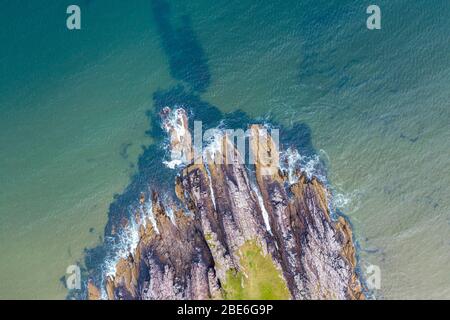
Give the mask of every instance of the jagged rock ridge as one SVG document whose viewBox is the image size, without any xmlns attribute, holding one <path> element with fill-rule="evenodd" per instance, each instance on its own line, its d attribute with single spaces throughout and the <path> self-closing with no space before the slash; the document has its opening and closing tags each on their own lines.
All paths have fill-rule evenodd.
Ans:
<svg viewBox="0 0 450 320">
<path fill-rule="evenodd" d="M 251 126 L 250 147 L 256 159 L 253 173 L 244 165 L 240 154 L 226 133 L 218 138 L 219 149 L 205 151 L 204 163 L 194 163 L 187 118 L 183 109 L 171 110 L 167 108 L 162 113 L 164 129 L 168 132 L 174 164 L 187 164 L 174 181 L 178 201 L 162 201 L 161 195 L 153 191 L 149 200 L 141 194 L 140 205 L 151 202 L 153 221 L 141 215 L 142 209 L 137 210 L 136 217 L 137 221 L 148 220 L 140 224 L 138 245 L 128 256 L 117 261 L 114 275 L 106 276 L 104 287 L 99 290 L 91 280 L 88 285 L 89 299 L 101 298 L 100 290 L 104 290 L 108 299 L 216 299 L 229 298 L 268 299 L 364 299 L 364 294 L 356 272 L 355 248 L 353 244 L 351 227 L 343 217 L 332 219 L 328 205 L 328 195 L 325 186 L 316 178 L 310 179 L 298 169 L 295 182 L 291 183 L 287 177 L 287 173 L 280 169 L 276 144 L 268 137 L 263 135 L 262 126 Z M 267 158 L 274 160 L 267 163 Z"/>
</svg>

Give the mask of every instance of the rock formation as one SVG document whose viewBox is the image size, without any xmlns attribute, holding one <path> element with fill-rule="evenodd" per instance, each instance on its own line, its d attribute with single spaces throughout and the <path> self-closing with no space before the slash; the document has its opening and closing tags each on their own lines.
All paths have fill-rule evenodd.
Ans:
<svg viewBox="0 0 450 320">
<path fill-rule="evenodd" d="M 163 127 L 168 132 L 172 155 L 172 163 L 177 168 L 184 163 L 174 182 L 175 193 L 178 199 L 165 200 L 155 189 L 150 196 L 141 195 L 140 208 L 136 208 L 136 219 L 139 223 L 138 243 L 129 256 L 118 259 L 113 276 L 107 274 L 100 290 L 90 281 L 88 285 L 88 297 L 94 299 L 101 297 L 99 291 L 103 290 L 109 299 L 364 299 L 364 294 L 356 272 L 356 260 L 351 228 L 348 222 L 342 217 L 333 218 L 329 212 L 327 188 L 316 178 L 309 178 L 297 169 L 295 182 L 290 182 L 285 171 L 280 168 L 277 147 L 259 124 L 250 128 L 249 146 L 255 158 L 255 166 L 246 166 L 230 138 L 225 133 L 217 138 L 219 148 L 213 151 L 213 156 L 203 158 L 203 163 L 193 163 L 187 116 L 182 109 L 172 110 L 166 108 L 163 112 Z M 145 203 L 151 203 L 151 217 L 142 215 Z"/>
</svg>

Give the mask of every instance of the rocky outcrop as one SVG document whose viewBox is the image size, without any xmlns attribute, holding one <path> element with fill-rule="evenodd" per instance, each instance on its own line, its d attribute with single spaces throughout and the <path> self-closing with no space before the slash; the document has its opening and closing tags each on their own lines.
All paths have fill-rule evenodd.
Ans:
<svg viewBox="0 0 450 320">
<path fill-rule="evenodd" d="M 327 189 L 318 179 L 308 177 L 297 170 L 295 183 L 291 183 L 285 171 L 280 168 L 277 146 L 261 126 L 251 126 L 249 144 L 256 161 L 254 166 L 243 165 L 243 158 L 226 133 L 217 137 L 216 145 L 220 146 L 203 159 L 203 163 L 193 163 L 187 117 L 182 109 L 173 111 L 167 108 L 163 113 L 163 125 L 169 135 L 172 155 L 187 163 L 180 171 L 174 182 L 177 200 L 166 201 L 155 191 L 149 200 L 141 196 L 140 205 L 150 202 L 152 218 L 141 216 L 142 208 L 136 210 L 136 219 L 139 223 L 139 239 L 136 248 L 125 258 L 118 259 L 114 275 L 106 276 L 102 287 L 108 299 L 220 299 L 224 298 L 289 299 L 364 299 L 364 294 L 356 272 L 356 260 L 350 224 L 342 217 L 333 219 L 330 214 Z M 89 297 L 99 297 L 99 289 L 90 282 L 88 286 Z M 168 118 L 169 114 L 176 115 L 175 122 Z"/>
</svg>

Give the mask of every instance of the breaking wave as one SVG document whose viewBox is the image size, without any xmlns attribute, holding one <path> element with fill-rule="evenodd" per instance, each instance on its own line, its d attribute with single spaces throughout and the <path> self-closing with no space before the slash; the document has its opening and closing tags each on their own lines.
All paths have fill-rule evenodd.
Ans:
<svg viewBox="0 0 450 320">
<path fill-rule="evenodd" d="M 322 166 L 320 158 L 318 155 L 315 155 L 310 157 L 306 156 L 302 156 L 297 149 L 289 148 L 285 151 L 281 151 L 280 156 L 281 169 L 285 170 L 288 175 L 288 180 L 290 184 L 297 183 L 299 175 L 298 174 L 299 171 L 307 176 L 308 179 L 316 178 L 320 181 L 324 183 L 327 181 L 325 176 L 322 172 Z"/>
</svg>

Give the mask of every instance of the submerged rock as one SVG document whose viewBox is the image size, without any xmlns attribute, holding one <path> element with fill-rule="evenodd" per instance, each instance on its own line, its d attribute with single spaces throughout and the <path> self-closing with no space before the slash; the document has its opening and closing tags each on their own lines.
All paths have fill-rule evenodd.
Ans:
<svg viewBox="0 0 450 320">
<path fill-rule="evenodd" d="M 291 183 L 284 171 L 280 169 L 277 146 L 261 126 L 251 126 L 249 144 L 255 159 L 254 171 L 243 165 L 243 159 L 226 133 L 216 139 L 220 148 L 214 151 L 214 157 L 204 157 L 203 163 L 192 163 L 191 137 L 185 112 L 179 109 L 174 112 L 166 108 L 163 115 L 163 124 L 169 135 L 172 155 L 186 165 L 181 169 L 174 183 L 178 199 L 164 200 L 155 191 L 148 200 L 141 194 L 140 207 L 151 201 L 151 219 L 137 214 L 139 238 L 137 245 L 127 257 L 118 260 L 114 274 L 106 276 L 102 287 L 108 299 L 349 299 L 363 299 L 364 295 L 356 270 L 355 249 L 350 225 L 342 216 L 334 220 L 330 214 L 327 189 L 317 178 L 310 179 L 298 169 L 296 182 Z M 90 281 L 88 287 L 88 297 L 94 299 L 100 296 L 99 289 Z M 174 123 L 167 118 L 170 113 L 177 115 Z"/>
</svg>

